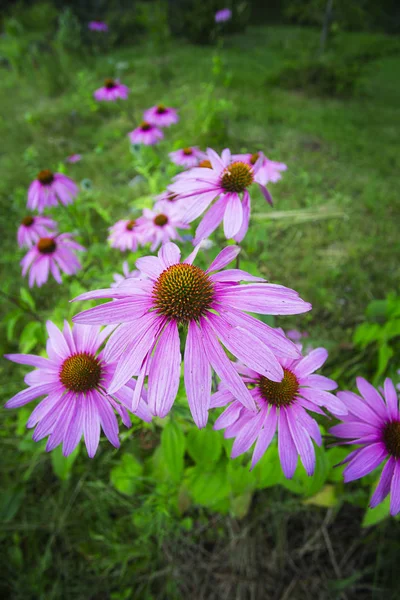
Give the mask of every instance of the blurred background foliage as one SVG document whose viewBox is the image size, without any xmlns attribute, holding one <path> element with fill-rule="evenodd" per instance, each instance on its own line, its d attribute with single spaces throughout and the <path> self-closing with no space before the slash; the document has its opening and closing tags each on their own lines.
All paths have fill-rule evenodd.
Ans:
<svg viewBox="0 0 400 600">
<path fill-rule="evenodd" d="M 338 380 L 341 389 L 354 388 L 355 377 L 361 374 L 379 386 L 387 375 L 398 381 L 400 338 L 399 258 L 398 141 L 400 121 L 400 9 L 397 1 L 252 1 L 181 0 L 73 2 L 8 2 L 1 15 L 0 66 L 2 75 L 0 168 L 2 297 L 1 352 L 43 352 L 46 318 L 59 322 L 83 308 L 67 302 L 84 290 L 108 285 L 114 272 L 121 272 L 122 256 L 105 243 L 109 225 L 151 204 L 151 197 L 163 190 L 177 169 L 167 161 L 167 151 L 193 144 L 243 151 L 264 150 L 270 158 L 287 162 L 290 168 L 273 191 L 277 203 L 271 212 L 256 193 L 252 227 L 244 244 L 242 268 L 299 290 L 315 307 L 307 316 L 277 320 L 277 326 L 301 328 L 308 333 L 306 345 L 328 347 L 331 356 L 324 373 Z M 248 455 L 230 461 L 231 442 L 210 426 L 200 432 L 192 426 L 182 388 L 172 417 L 147 425 L 135 420 L 131 429 L 121 431 L 122 448 L 117 452 L 104 443 L 92 462 L 81 448 L 66 460 L 58 449 L 49 456 L 24 427 L 31 408 L 1 413 L 0 512 L 1 597 L 23 599 L 196 599 L 398 599 L 399 522 L 388 518 L 387 502 L 372 511 L 366 508 L 376 475 L 344 487 L 339 463 L 347 452 L 334 446 L 318 453 L 316 476 L 308 479 L 300 466 L 291 482 L 282 477 L 275 444 L 251 473 Z M 29 291 L 15 256 L 15 233 L 24 212 L 28 183 L 44 165 L 72 176 L 81 186 L 79 200 L 67 210 L 54 212 L 62 230 L 80 232 L 82 243 L 89 248 L 81 274 L 59 287 L 55 283 Z M 182 119 L 159 148 L 130 152 L 126 134 L 140 119 L 143 109 L 162 100 L 177 108 Z M 100 106 L 91 95 L 107 76 L 117 76 L 132 89 L 125 106 Z M 25 369 L 1 361 L 4 401 L 21 388 Z M 234 17 L 226 24 L 215 25 L 215 10 L 230 6 Z M 104 20 L 110 28 L 106 35 L 87 30 L 89 20 Z M 80 151 L 83 161 L 66 167 L 65 156 Z M 207 255 L 215 256 L 222 237 Z M 128 256 L 131 269 L 139 253 Z M 327 419 L 319 420 L 325 431 L 330 425 Z"/>
</svg>

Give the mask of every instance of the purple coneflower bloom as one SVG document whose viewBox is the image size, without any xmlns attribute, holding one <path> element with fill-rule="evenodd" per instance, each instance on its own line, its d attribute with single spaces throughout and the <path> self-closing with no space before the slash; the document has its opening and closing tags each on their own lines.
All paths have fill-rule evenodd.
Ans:
<svg viewBox="0 0 400 600">
<path fill-rule="evenodd" d="M 66 158 L 66 162 L 71 163 L 75 163 L 79 162 L 82 158 L 82 155 L 80 154 L 75 154 L 71 155 Z"/>
<path fill-rule="evenodd" d="M 130 271 L 129 265 L 127 261 L 124 261 L 122 271 L 123 271 L 123 275 L 116 273 L 113 276 L 114 282 L 110 284 L 112 288 L 120 287 L 127 279 L 132 278 L 140 277 L 141 273 L 137 270 Z"/>
<path fill-rule="evenodd" d="M 128 134 L 131 142 L 133 144 L 155 145 L 158 141 L 162 139 L 164 136 L 163 132 L 157 127 L 149 122 L 143 121 L 141 125 Z"/>
<path fill-rule="evenodd" d="M 179 118 L 177 112 L 174 108 L 167 107 L 161 104 L 160 105 L 154 106 L 146 110 L 143 115 L 145 121 L 158 127 L 167 127 L 178 122 Z"/>
<path fill-rule="evenodd" d="M 198 148 L 199 147 L 193 146 L 195 147 L 188 147 L 171 152 L 169 156 L 172 162 L 180 166 L 188 168 L 194 167 L 199 165 L 202 160 L 207 158 L 207 155 Z"/>
<path fill-rule="evenodd" d="M 264 185 L 270 182 L 274 183 L 278 181 L 282 178 L 281 172 L 287 170 L 287 165 L 283 163 L 270 160 L 261 152 L 233 155 L 231 159 L 245 162 L 248 164 L 253 165 L 261 159 L 259 169 L 257 174 L 258 176 L 258 180 Z"/>
<path fill-rule="evenodd" d="M 312 440 L 321 445 L 321 434 L 317 422 L 306 412 L 308 410 L 322 414 L 321 406 L 344 415 L 347 411 L 344 404 L 328 391 L 338 387 L 334 381 L 323 376 L 312 374 L 326 362 L 328 354 L 324 348 L 318 348 L 305 357 L 296 360 L 278 358 L 283 370 L 283 379 L 279 382 L 273 381 L 256 371 L 248 368 L 241 364 L 236 365 L 237 370 L 242 376 L 244 382 L 252 388 L 250 392 L 257 406 L 257 412 L 252 412 L 236 399 L 235 395 L 223 384 L 218 392 L 214 394 L 211 400 L 211 407 L 220 407 L 230 403 L 229 407 L 221 414 L 214 425 L 214 429 L 225 429 L 225 438 L 236 437 L 232 449 L 232 459 L 247 451 L 257 440 L 252 459 L 252 469 L 266 452 L 277 430 L 278 432 L 278 447 L 281 464 L 285 476 L 290 479 L 295 471 L 299 454 L 308 475 L 312 475 L 315 467 L 315 452 Z"/>
<path fill-rule="evenodd" d="M 114 410 L 118 413 L 126 427 L 132 425 L 126 408 L 130 403 L 135 384 L 133 380 L 123 387 L 111 397 L 105 391 L 115 372 L 115 362 L 104 356 L 104 352 L 100 349 L 105 339 L 113 328 L 106 328 L 102 331 L 97 327 L 75 325 L 72 330 L 66 320 L 62 332 L 49 320 L 47 326 L 48 335 L 47 350 L 48 358 L 26 354 L 10 354 L 5 357 L 14 362 L 35 367 L 34 371 L 25 376 L 25 381 L 29 387 L 18 393 L 5 404 L 6 408 L 19 408 L 39 397 L 46 396 L 33 410 L 27 423 L 28 428 L 36 427 L 33 436 L 33 441 L 38 441 L 49 435 L 45 450 L 50 451 L 63 442 L 63 455 L 68 456 L 75 449 L 83 434 L 89 457 L 93 458 L 98 447 L 101 427 L 112 445 L 118 448 L 120 444 L 118 436 L 118 423 Z M 151 421 L 151 416 L 145 401 L 141 398 L 136 412 L 137 416 L 146 421 Z"/>
<path fill-rule="evenodd" d="M 41 214 L 46 207 L 57 206 L 60 201 L 64 205 L 71 204 L 78 193 L 79 189 L 75 182 L 64 174 L 54 173 L 47 169 L 39 172 L 36 179 L 29 185 L 27 207 L 30 210 L 37 210 Z"/>
<path fill-rule="evenodd" d="M 29 215 L 24 217 L 18 229 L 17 236 L 18 245 L 21 247 L 27 247 L 29 248 L 33 245 L 42 237 L 53 235 L 57 232 L 57 223 L 51 218 L 43 216 L 35 216 Z"/>
<path fill-rule="evenodd" d="M 215 22 L 218 23 L 222 23 L 230 20 L 232 16 L 232 12 L 229 8 L 225 8 L 216 12 L 215 17 Z"/>
<path fill-rule="evenodd" d="M 297 358 L 298 352 L 293 343 L 264 323 L 245 313 L 245 311 L 267 314 L 298 314 L 311 310 L 311 305 L 303 301 L 296 292 L 279 285 L 272 285 L 239 269 L 219 271 L 234 260 L 241 248 L 230 246 L 221 251 L 206 271 L 192 264 L 200 247 L 196 247 L 185 261 L 180 262 L 180 250 L 173 242 L 162 245 L 157 257 L 149 256 L 138 259 L 135 265 L 147 279 L 131 279 L 129 287 L 93 291 L 82 295 L 75 300 L 98 298 L 114 298 L 112 302 L 85 311 L 74 317 L 74 322 L 91 324 L 119 324 L 106 344 L 105 355 L 118 359 L 118 365 L 108 391 L 112 393 L 120 388 L 134 375 L 138 375 L 138 394 L 148 374 L 148 402 L 151 413 L 164 418 L 170 411 L 179 387 L 181 363 L 179 328 L 185 326 L 187 333 L 184 361 L 184 378 L 188 402 L 197 427 L 204 427 L 207 422 L 211 391 L 211 367 L 238 400 L 251 410 L 256 408 L 254 400 L 222 348 L 221 343 L 238 359 L 274 381 L 280 381 L 284 373 L 276 355 Z M 257 282 L 240 286 L 241 281 Z M 137 401 L 137 394 L 133 401 L 133 411 Z"/>
<path fill-rule="evenodd" d="M 90 21 L 88 24 L 88 29 L 92 31 L 98 31 L 107 32 L 108 30 L 108 26 L 105 22 L 99 21 Z"/>
<path fill-rule="evenodd" d="M 183 222 L 181 218 L 182 211 L 179 208 L 176 203 L 165 201 L 158 201 L 152 209 L 144 208 L 142 216 L 137 219 L 137 223 L 139 230 L 143 237 L 143 244 L 151 243 L 151 251 L 156 250 L 160 245 L 173 240 L 182 240 L 176 229 L 188 229 L 188 225 Z"/>
<path fill-rule="evenodd" d="M 394 385 L 388 377 L 385 381 L 383 391 L 384 397 L 365 379 L 357 377 L 357 386 L 361 396 L 349 391 L 339 392 L 338 396 L 348 409 L 348 414 L 344 417 L 340 416 L 342 423 L 331 428 L 330 433 L 345 440 L 342 444 L 357 444 L 361 446 L 350 453 L 343 463 L 349 463 L 344 470 L 344 479 L 346 483 L 361 478 L 371 472 L 388 459 L 384 467 L 378 484 L 370 502 L 370 507 L 374 508 L 384 500 L 390 492 L 390 512 L 392 516 L 400 512 L 400 414 L 397 395 Z"/>
<path fill-rule="evenodd" d="M 109 229 L 108 241 L 113 248 L 117 248 L 123 251 L 129 250 L 136 251 L 140 244 L 142 246 L 142 237 L 143 237 L 138 228 L 136 219 L 129 220 L 120 220 L 111 227 Z"/>
<path fill-rule="evenodd" d="M 94 98 L 98 101 L 115 101 L 119 99 L 126 100 L 128 96 L 129 92 L 129 88 L 125 85 L 121 84 L 118 79 L 107 78 L 104 82 L 104 86 L 98 89 L 94 93 Z"/>
<path fill-rule="evenodd" d="M 207 154 L 212 168 L 208 168 L 208 164 L 193 168 L 180 174 L 175 178 L 175 182 L 167 188 L 172 192 L 178 194 L 180 198 L 187 198 L 187 208 L 183 218 L 188 224 L 205 212 L 216 197 L 217 200 L 204 216 L 196 231 L 194 244 L 209 236 L 223 220 L 224 234 L 227 239 L 231 238 L 240 243 L 247 232 L 250 214 L 250 196 L 247 188 L 254 182 L 258 183 L 262 192 L 268 201 L 272 202 L 270 194 L 262 183 L 258 179 L 258 170 L 261 165 L 261 159 L 253 165 L 240 161 L 231 162 L 231 154 L 229 149 L 225 149 L 220 157 L 213 149 L 208 149 Z"/>
<path fill-rule="evenodd" d="M 71 234 L 66 233 L 56 236 L 42 237 L 38 241 L 27 253 L 21 262 L 23 277 L 29 271 L 29 287 L 33 287 L 35 284 L 40 287 L 47 282 L 50 271 L 57 283 L 62 284 L 60 270 L 69 275 L 73 275 L 82 268 L 78 259 L 75 255 L 75 250 L 84 251 L 86 249 L 73 240 Z"/>
</svg>

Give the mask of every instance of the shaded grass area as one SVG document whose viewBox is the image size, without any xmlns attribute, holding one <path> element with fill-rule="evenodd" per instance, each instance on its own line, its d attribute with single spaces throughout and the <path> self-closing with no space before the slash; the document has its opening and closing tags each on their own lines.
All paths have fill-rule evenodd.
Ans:
<svg viewBox="0 0 400 600">
<path fill-rule="evenodd" d="M 69 153 L 82 152 L 83 162 L 68 166 L 67 173 L 77 180 L 90 179 L 92 188 L 83 194 L 80 202 L 90 202 L 94 234 L 85 243 L 95 244 L 99 257 L 104 253 L 108 226 L 149 195 L 162 191 L 142 182 L 133 187 L 128 184 L 139 174 L 125 134 L 140 120 L 143 109 L 160 101 L 180 108 L 181 123 L 167 132 L 165 141 L 156 152 L 162 159 L 159 178 L 173 173 L 166 158 L 170 148 L 195 145 L 265 152 L 270 158 L 286 162 L 289 168 L 281 182 L 270 187 L 276 202 L 273 213 L 255 192 L 251 230 L 244 244 L 243 259 L 249 271 L 253 261 L 269 280 L 293 287 L 314 304 L 312 313 L 303 317 L 282 319 L 282 324 L 306 330 L 330 349 L 332 366 L 352 354 L 351 335 L 368 302 L 396 289 L 400 274 L 398 225 L 400 214 L 399 188 L 400 58 L 380 59 L 369 73 L 364 97 L 342 100 L 306 96 L 302 90 L 292 92 L 266 86 L 266 77 L 283 62 L 286 51 L 318 35 L 308 30 L 252 28 L 247 34 L 228 39 L 216 62 L 214 49 L 174 43 L 161 58 L 146 46 L 133 46 L 96 59 L 71 64 L 71 86 L 54 98 L 47 97 L 39 85 L 28 86 L 3 69 L 0 132 L 3 144 L 0 150 L 1 245 L 0 264 L 4 280 L 3 292 L 12 297 L 3 304 L 7 314 L 22 284 L 15 243 L 16 227 L 25 213 L 26 189 L 39 169 L 61 165 Z M 109 483 L 109 472 L 118 454 L 105 447 L 90 465 L 85 457 L 79 457 L 70 480 L 60 482 L 53 474 L 49 457 L 23 437 L 27 411 L 6 415 L 2 412 L 0 477 L 6 482 L 2 505 L 1 561 L 5 569 L 0 589 L 2 597 L 95 599 L 158 598 L 290 598 L 398 598 L 396 586 L 392 581 L 399 552 L 396 543 L 398 524 L 384 524 L 377 530 L 360 532 L 361 509 L 345 506 L 339 513 L 303 506 L 299 500 L 280 490 L 258 495 L 248 517 L 242 522 L 192 511 L 191 531 L 168 507 L 168 493 L 148 503 L 145 491 L 133 498 L 120 496 Z M 117 74 L 133 90 L 128 104 L 97 106 L 90 96 L 105 77 Z M 55 302 L 60 308 L 74 295 L 69 288 L 51 284 L 33 293 L 43 321 L 52 312 Z M 2 362 L 4 400 L 21 388 L 22 370 Z M 82 281 L 88 289 L 99 283 L 94 268 L 88 268 Z M 3 324 L 2 351 L 17 351 L 17 342 L 7 343 Z M 120 270 L 122 256 L 115 250 L 111 273 Z M 74 230 L 74 211 L 65 216 L 64 226 Z M 152 524 L 143 529 L 134 518 L 136 513 Z M 344 381 L 351 386 L 354 375 L 344 375 Z M 353 45 L 356 33 L 347 38 Z M 157 172 L 150 185 L 157 185 Z"/>
</svg>

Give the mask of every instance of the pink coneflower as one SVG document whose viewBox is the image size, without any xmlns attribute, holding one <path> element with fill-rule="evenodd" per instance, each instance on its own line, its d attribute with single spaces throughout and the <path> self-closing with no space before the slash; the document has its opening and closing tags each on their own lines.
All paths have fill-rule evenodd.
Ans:
<svg viewBox="0 0 400 600">
<path fill-rule="evenodd" d="M 140 277 L 140 273 L 138 270 L 134 270 L 130 271 L 129 265 L 127 261 L 124 261 L 122 271 L 123 271 L 123 275 L 116 273 L 113 276 L 114 281 L 115 282 L 111 283 L 111 287 L 114 288 L 121 286 L 127 279 L 132 278 Z"/>
<path fill-rule="evenodd" d="M 274 183 L 278 181 L 282 178 L 281 172 L 287 170 L 287 165 L 283 163 L 270 160 L 261 152 L 233 155 L 231 159 L 245 162 L 248 164 L 253 165 L 260 160 L 260 166 L 258 172 L 258 180 L 264 185 L 271 182 Z"/>
<path fill-rule="evenodd" d="M 33 245 L 42 237 L 53 235 L 57 232 L 57 223 L 52 219 L 48 217 L 28 215 L 29 216 L 24 217 L 18 229 L 17 236 L 17 240 L 19 247 L 27 247 L 29 248 Z"/>
<path fill-rule="evenodd" d="M 216 12 L 215 17 L 215 22 L 217 23 L 221 23 L 226 22 L 230 20 L 232 16 L 232 12 L 229 8 L 225 8 Z"/>
<path fill-rule="evenodd" d="M 82 155 L 80 154 L 75 154 L 71 155 L 66 158 L 66 162 L 73 164 L 78 162 L 81 161 L 82 157 Z"/>
<path fill-rule="evenodd" d="M 157 202 L 154 206 L 152 210 L 145 208 L 141 217 L 137 219 L 137 225 L 143 237 L 143 244 L 151 243 L 151 251 L 156 250 L 160 245 L 173 240 L 181 240 L 179 235 L 177 229 L 188 229 L 188 225 L 182 222 L 181 217 L 181 211 L 177 205 L 170 202 L 165 201 L 163 202 Z"/>
<path fill-rule="evenodd" d="M 97 298 L 114 298 L 112 302 L 85 311 L 74 317 L 75 322 L 93 324 L 119 324 L 106 344 L 105 355 L 119 360 L 116 370 L 108 390 L 110 394 L 119 389 L 134 375 L 138 375 L 139 391 L 148 373 L 148 399 L 150 412 L 163 418 L 170 411 L 179 387 L 181 362 L 179 330 L 184 326 L 187 331 L 184 365 L 184 379 L 189 404 L 195 423 L 203 428 L 207 422 L 211 390 L 211 369 L 213 369 L 238 400 L 251 410 L 256 408 L 254 400 L 222 348 L 221 343 L 238 359 L 274 381 L 280 381 L 284 373 L 275 355 L 294 358 L 299 354 L 293 343 L 264 323 L 245 313 L 245 311 L 267 314 L 297 314 L 311 310 L 311 305 L 303 301 L 295 291 L 278 285 L 272 285 L 239 269 L 219 271 L 234 260 L 240 250 L 236 245 L 223 249 L 205 272 L 192 264 L 198 251 L 198 246 L 185 261 L 180 262 L 180 249 L 172 242 L 162 245 L 157 257 L 149 256 L 138 259 L 135 265 L 148 280 L 132 279 L 128 287 L 93 291 L 81 295 L 77 300 Z M 242 281 L 258 283 L 239 285 Z M 137 396 L 132 403 L 136 407 Z"/>
<path fill-rule="evenodd" d="M 321 445 L 321 435 L 318 424 L 307 412 L 308 410 L 322 414 L 321 406 L 340 414 L 347 413 L 345 405 L 328 391 L 338 387 L 334 381 L 323 376 L 312 374 L 326 362 L 328 354 L 324 348 L 318 348 L 309 355 L 299 359 L 279 359 L 284 375 L 281 382 L 273 381 L 256 371 L 245 367 L 241 364 L 236 365 L 237 370 L 243 377 L 243 381 L 252 388 L 250 392 L 257 406 L 256 414 L 242 405 L 225 385 L 212 397 L 211 407 L 230 405 L 217 420 L 214 429 L 225 429 L 225 438 L 235 437 L 231 457 L 235 458 L 249 449 L 257 439 L 252 459 L 252 469 L 265 453 L 277 429 L 278 433 L 278 447 L 281 464 L 285 476 L 290 479 L 295 471 L 299 454 L 308 475 L 312 475 L 315 467 L 315 452 L 312 440 Z"/>
<path fill-rule="evenodd" d="M 179 118 L 176 110 L 172 108 L 159 104 L 148 109 L 144 112 L 143 116 L 145 121 L 158 127 L 167 127 L 178 122 Z"/>
<path fill-rule="evenodd" d="M 47 169 L 39 172 L 36 179 L 29 185 L 27 207 L 30 210 L 37 210 L 41 214 L 46 207 L 57 206 L 60 201 L 64 205 L 71 204 L 78 193 L 79 189 L 75 182 L 64 174 L 54 173 Z"/>
<path fill-rule="evenodd" d="M 198 166 L 202 160 L 206 159 L 207 155 L 198 148 L 199 147 L 193 146 L 195 147 L 188 147 L 169 153 L 169 156 L 172 162 L 180 166 L 187 168 Z"/>
<path fill-rule="evenodd" d="M 160 129 L 154 125 L 148 122 L 144 121 L 141 125 L 128 134 L 129 137 L 132 144 L 155 145 L 159 140 L 163 139 L 164 135 Z"/>
<path fill-rule="evenodd" d="M 126 407 L 129 403 L 136 383 L 132 380 L 111 397 L 105 391 L 115 372 L 115 362 L 105 357 L 101 347 L 112 328 L 106 328 L 102 331 L 97 327 L 75 325 L 72 330 L 66 320 L 62 333 L 53 322 L 47 321 L 47 329 L 49 337 L 47 344 L 48 358 L 26 354 L 10 354 L 5 357 L 17 363 L 36 367 L 34 371 L 28 374 L 25 378 L 28 388 L 18 393 L 5 404 L 6 408 L 19 408 L 39 397 L 46 396 L 36 407 L 31 414 L 27 423 L 28 428 L 36 427 L 32 437 L 35 442 L 49 436 L 45 450 L 50 451 L 63 442 L 63 456 L 71 454 L 78 444 L 83 434 L 89 457 L 94 457 L 98 446 L 101 428 L 112 445 L 118 448 L 120 444 L 118 437 L 118 423 L 114 410 L 118 413 L 126 427 L 130 427 L 131 423 Z M 144 400 L 140 398 L 136 415 L 143 420 L 150 421 L 151 415 Z"/>
<path fill-rule="evenodd" d="M 125 85 L 121 84 L 118 79 L 107 78 L 104 82 L 104 86 L 98 89 L 94 93 L 94 98 L 98 101 L 108 101 L 106 102 L 115 101 L 121 99 L 126 100 L 129 94 L 129 88 Z"/>
<path fill-rule="evenodd" d="M 75 250 L 84 251 L 86 249 L 72 239 L 72 235 L 68 233 L 64 233 L 57 236 L 42 237 L 38 241 L 27 253 L 21 262 L 23 277 L 29 271 L 29 287 L 33 287 L 35 284 L 40 287 L 47 282 L 50 271 L 57 283 L 62 284 L 60 270 L 69 275 L 73 275 L 82 268 L 78 259 L 75 255 Z"/>
<path fill-rule="evenodd" d="M 129 220 L 120 220 L 111 227 L 109 229 L 108 241 L 113 248 L 117 248 L 123 251 L 129 250 L 136 251 L 138 246 L 142 244 L 142 235 L 137 226 L 137 219 L 131 219 Z"/>
<path fill-rule="evenodd" d="M 390 492 L 390 512 L 392 516 L 400 512 L 400 414 L 397 395 L 394 385 L 388 377 L 385 381 L 383 393 L 385 398 L 369 383 L 365 379 L 357 377 L 357 386 L 361 396 L 349 391 L 339 392 L 338 396 L 348 409 L 348 414 L 344 417 L 340 416 L 342 423 L 331 428 L 330 433 L 345 440 L 342 444 L 357 444 L 361 446 L 349 454 L 343 463 L 348 463 L 343 473 L 345 482 L 356 480 L 370 473 L 388 459 L 384 467 L 378 484 L 370 502 L 370 507 L 374 508 L 384 500 Z"/>
<path fill-rule="evenodd" d="M 99 21 L 90 21 L 88 24 L 88 29 L 92 31 L 96 31 L 107 32 L 108 30 L 108 26 L 105 22 Z"/>
<path fill-rule="evenodd" d="M 241 242 L 247 232 L 250 214 L 250 197 L 248 189 L 253 182 L 257 182 L 265 197 L 271 202 L 270 194 L 265 187 L 258 179 L 258 170 L 261 164 L 261 160 L 257 161 L 254 166 L 241 161 L 231 161 L 231 154 L 229 149 L 225 149 L 220 157 L 213 149 L 208 149 L 207 154 L 212 168 L 206 166 L 196 167 L 180 174 L 175 178 L 175 182 L 167 188 L 182 198 L 187 198 L 186 209 L 184 220 L 189 223 L 196 219 L 209 207 L 213 200 L 218 198 L 214 205 L 207 211 L 197 229 L 194 244 L 198 243 L 201 239 L 209 237 L 222 221 L 224 225 L 224 234 L 227 239 L 233 238 L 236 242 Z"/>
</svg>

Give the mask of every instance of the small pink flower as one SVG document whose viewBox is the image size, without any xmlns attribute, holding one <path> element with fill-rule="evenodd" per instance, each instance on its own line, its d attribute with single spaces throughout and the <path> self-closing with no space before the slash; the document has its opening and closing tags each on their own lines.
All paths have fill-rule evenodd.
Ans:
<svg viewBox="0 0 400 600">
<path fill-rule="evenodd" d="M 160 245 L 173 240 L 182 240 L 176 229 L 188 229 L 188 225 L 182 222 L 181 217 L 181 210 L 173 203 L 163 201 L 156 203 L 152 210 L 148 209 L 143 209 L 143 215 L 137 219 L 137 225 L 143 237 L 143 243 L 151 243 L 151 251 L 156 250 Z"/>
<path fill-rule="evenodd" d="M 66 158 L 66 162 L 71 163 L 75 163 L 79 162 L 82 158 L 82 155 L 80 154 L 75 154 L 71 155 Z"/>
<path fill-rule="evenodd" d="M 204 152 L 200 151 L 198 147 L 189 147 L 177 150 L 168 154 L 172 162 L 180 166 L 188 168 L 198 166 L 201 161 L 207 158 L 207 156 Z"/>
<path fill-rule="evenodd" d="M 201 239 L 209 237 L 223 220 L 224 234 L 227 239 L 233 238 L 236 242 L 240 243 L 247 232 L 250 215 L 250 197 L 248 189 L 254 182 L 258 183 L 261 190 L 267 200 L 272 204 L 272 199 L 264 184 L 259 180 L 258 173 L 261 163 L 261 158 L 253 165 L 240 161 L 233 161 L 229 149 L 225 149 L 220 157 L 213 149 L 208 149 L 207 153 L 211 168 L 203 161 L 200 165 L 182 173 L 176 176 L 174 182 L 168 187 L 169 191 L 178 195 L 180 199 L 186 199 L 186 211 L 183 218 L 188 224 L 198 218 L 203 212 L 207 211 L 197 229 L 193 244 L 197 244 Z M 215 203 L 209 208 L 215 199 Z"/>
<path fill-rule="evenodd" d="M 168 127 L 173 124 L 177 123 L 179 119 L 178 115 L 175 109 L 167 107 L 161 104 L 150 108 L 145 111 L 143 116 L 145 121 L 158 127 Z"/>
<path fill-rule="evenodd" d="M 278 447 L 281 464 L 285 476 L 290 479 L 295 471 L 299 454 L 308 475 L 313 475 L 316 459 L 312 440 L 321 445 L 321 434 L 317 422 L 308 415 L 307 410 L 322 414 L 320 406 L 344 415 L 347 411 L 344 403 L 328 392 L 338 387 L 334 381 L 323 376 L 312 374 L 326 362 L 328 354 L 324 348 L 318 348 L 309 355 L 296 360 L 279 358 L 279 362 L 283 369 L 283 379 L 279 382 L 274 381 L 254 370 L 248 368 L 241 364 L 236 364 L 236 369 L 242 376 L 245 383 L 251 387 L 251 394 L 257 406 L 257 412 L 253 412 L 244 407 L 224 385 L 212 396 L 211 407 L 229 406 L 216 421 L 214 429 L 225 429 L 225 438 L 236 438 L 232 448 L 231 458 L 235 458 L 249 449 L 256 442 L 252 460 L 252 469 L 266 451 L 278 429 Z"/>
<path fill-rule="evenodd" d="M 29 248 L 33 245 L 42 237 L 56 234 L 58 227 L 56 222 L 52 219 L 48 217 L 28 215 L 23 219 L 17 233 L 17 239 L 19 247 L 27 247 Z"/>
<path fill-rule="evenodd" d="M 232 17 L 232 12 L 229 8 L 225 8 L 216 12 L 215 17 L 215 22 L 217 23 L 221 23 L 229 21 Z"/>
<path fill-rule="evenodd" d="M 88 29 L 92 31 L 96 31 L 107 32 L 108 30 L 108 26 L 105 22 L 97 21 L 90 21 L 88 24 Z"/>
<path fill-rule="evenodd" d="M 137 220 L 133 219 L 129 220 L 120 220 L 111 227 L 109 229 L 110 235 L 109 233 L 108 241 L 112 247 L 125 251 L 127 250 L 136 251 L 139 245 L 142 245 L 142 235 L 137 226 Z"/>
<path fill-rule="evenodd" d="M 115 282 L 111 283 L 111 287 L 114 288 L 118 287 L 129 279 L 132 278 L 140 277 L 140 273 L 138 270 L 134 270 L 130 271 L 129 266 L 127 261 L 124 261 L 122 271 L 123 269 L 123 275 L 117 273 L 113 275 L 114 281 Z"/>
<path fill-rule="evenodd" d="M 57 206 L 60 201 L 63 205 L 71 204 L 80 190 L 73 180 L 63 174 L 53 172 L 47 169 L 39 172 L 36 179 L 29 185 L 27 207 L 30 210 L 37 210 L 41 214 L 46 207 Z"/>
<path fill-rule="evenodd" d="M 128 96 L 129 92 L 129 88 L 125 85 L 121 84 L 118 79 L 107 78 L 104 82 L 104 86 L 98 89 L 94 93 L 94 98 L 98 101 L 102 101 L 113 102 L 119 99 L 126 100 Z"/>
<path fill-rule="evenodd" d="M 298 314 L 311 310 L 311 305 L 303 301 L 296 292 L 283 286 L 270 284 L 239 269 L 221 270 L 235 259 L 241 248 L 230 246 L 222 250 L 206 271 L 193 265 L 199 246 L 181 263 L 179 247 L 169 241 L 159 250 L 158 257 L 148 256 L 137 259 L 136 265 L 143 277 L 130 280 L 130 286 L 101 290 L 85 293 L 74 300 L 113 298 L 111 302 L 97 306 L 77 315 L 73 319 L 76 323 L 118 325 L 107 342 L 104 357 L 112 356 L 118 363 L 113 379 L 107 390 L 112 394 L 128 382 L 133 375 L 138 376 L 137 392 L 131 405 L 133 411 L 146 378 L 148 375 L 148 402 L 151 413 L 164 418 L 171 409 L 179 387 L 181 369 L 180 332 L 185 332 L 184 379 L 188 401 L 195 423 L 200 427 L 206 426 L 211 393 L 212 368 L 233 395 L 250 410 L 256 410 L 255 401 L 224 351 L 222 344 L 235 356 L 249 367 L 274 381 L 281 381 L 284 372 L 276 356 L 295 359 L 299 354 L 293 343 L 264 323 L 247 314 L 246 311 L 267 314 Z"/>
<path fill-rule="evenodd" d="M 167 202 L 175 204 L 179 199 L 178 195 L 166 190 L 160 194 L 155 197 L 156 202 Z"/>
<path fill-rule="evenodd" d="M 130 403 L 136 382 L 130 381 L 111 397 L 105 391 L 114 375 L 116 364 L 112 358 L 105 358 L 102 344 L 114 327 L 108 327 L 101 331 L 99 327 L 75 325 L 72 330 L 66 320 L 62 332 L 49 320 L 47 326 L 48 335 L 47 348 L 48 358 L 26 354 L 10 354 L 5 357 L 16 363 L 36 367 L 24 378 L 29 387 L 18 393 L 5 404 L 6 408 L 19 408 L 37 398 L 46 396 L 35 408 L 28 419 L 27 428 L 36 427 L 32 439 L 37 442 L 49 435 L 45 450 L 50 451 L 63 442 L 63 455 L 67 456 L 72 453 L 83 435 L 89 457 L 93 457 L 97 451 L 101 428 L 112 445 L 117 448 L 121 445 L 118 437 L 119 427 L 115 412 L 120 416 L 126 428 L 132 425 L 126 408 Z M 145 421 L 150 421 L 151 417 L 145 399 L 145 391 L 134 414 Z"/>
<path fill-rule="evenodd" d="M 233 155 L 231 159 L 242 161 L 253 166 L 261 157 L 260 166 L 258 172 L 258 180 L 264 185 L 271 182 L 274 183 L 278 181 L 282 178 L 281 172 L 287 170 L 287 165 L 283 163 L 270 160 L 261 152 Z"/>
<path fill-rule="evenodd" d="M 344 422 L 331 428 L 330 433 L 344 440 L 341 444 L 358 444 L 358 448 L 350 453 L 343 462 L 348 463 L 343 473 L 345 483 L 359 479 L 372 472 L 386 460 L 377 486 L 370 502 L 370 507 L 374 508 L 379 504 L 390 494 L 390 514 L 394 516 L 400 512 L 400 415 L 398 397 L 392 381 L 388 377 L 384 383 L 383 396 L 365 379 L 357 377 L 357 385 L 360 395 L 349 391 L 339 392 L 336 396 L 344 403 L 348 410 L 348 414 L 339 418 Z"/>
<path fill-rule="evenodd" d="M 60 270 L 69 275 L 73 275 L 82 268 L 80 263 L 75 254 L 75 250 L 84 251 L 86 249 L 73 240 L 71 234 L 65 233 L 57 236 L 41 237 L 35 245 L 30 249 L 21 262 L 23 277 L 30 269 L 29 276 L 29 287 L 33 287 L 35 284 L 40 287 L 47 282 L 50 272 L 58 283 L 62 284 Z"/>
<path fill-rule="evenodd" d="M 152 124 L 148 122 L 144 121 L 141 125 L 128 134 L 132 144 L 154 145 L 165 136 L 159 128 Z"/>
</svg>

